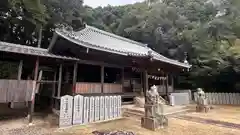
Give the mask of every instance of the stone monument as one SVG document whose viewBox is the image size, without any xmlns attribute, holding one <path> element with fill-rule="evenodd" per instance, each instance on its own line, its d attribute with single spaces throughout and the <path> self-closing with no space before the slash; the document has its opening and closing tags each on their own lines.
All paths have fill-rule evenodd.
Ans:
<svg viewBox="0 0 240 135">
<path fill-rule="evenodd" d="M 72 124 L 72 120 L 73 112 L 72 114 L 73 109 L 72 111 L 73 107 L 73 97 L 68 95 L 64 95 L 66 96 L 61 97 L 60 108 L 59 126 L 60 127 L 64 127 L 73 125 Z"/>
<path fill-rule="evenodd" d="M 154 84 L 154 86 L 152 86 L 150 90 L 146 93 L 146 101 L 144 106 L 145 110 L 145 115 L 146 116 L 142 117 L 141 122 L 142 127 L 155 131 L 155 130 L 168 125 L 168 119 L 164 116 L 163 111 L 163 105 L 161 101 L 160 97 L 157 90 L 157 88 Z"/>
<path fill-rule="evenodd" d="M 208 100 L 206 96 L 204 91 L 200 88 L 198 88 L 197 91 L 197 101 L 196 112 L 207 112 L 211 109 L 210 108 L 208 105 Z"/>
<path fill-rule="evenodd" d="M 74 96 L 73 113 L 73 124 L 75 125 L 84 123 L 83 122 L 83 99 L 84 97 L 80 95 L 75 95 L 77 96 Z"/>
</svg>

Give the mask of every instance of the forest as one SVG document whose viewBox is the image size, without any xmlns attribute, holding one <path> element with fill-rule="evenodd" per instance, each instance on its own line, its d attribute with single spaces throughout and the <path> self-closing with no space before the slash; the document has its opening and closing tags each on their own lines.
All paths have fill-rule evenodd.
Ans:
<svg viewBox="0 0 240 135">
<path fill-rule="evenodd" d="M 81 29 L 84 24 L 92 25 L 103 30 L 111 32 L 146 44 L 161 54 L 165 56 L 176 60 L 183 61 L 186 55 L 188 62 L 193 65 L 189 72 L 179 73 L 176 78 L 175 86 L 179 88 L 186 88 L 194 89 L 198 87 L 204 88 L 208 91 L 221 91 L 228 92 L 232 91 L 236 92 L 240 90 L 240 0 L 147 0 L 143 2 L 121 6 L 110 6 L 93 8 L 84 5 L 84 0 L 0 0 L 0 41 L 8 42 L 32 46 L 40 45 L 45 48 L 48 46 L 55 28 L 62 24 L 70 26 L 75 30 Z M 7 68 L 6 63 L 0 63 L 0 76 L 5 74 L 11 68 Z"/>
</svg>

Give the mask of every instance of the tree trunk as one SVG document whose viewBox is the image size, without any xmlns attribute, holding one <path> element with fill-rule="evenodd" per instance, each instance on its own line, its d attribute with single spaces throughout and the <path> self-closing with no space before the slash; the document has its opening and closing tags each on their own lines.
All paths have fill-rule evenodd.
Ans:
<svg viewBox="0 0 240 135">
<path fill-rule="evenodd" d="M 42 26 L 40 26 L 38 36 L 38 46 L 36 47 L 41 48 L 42 36 Z"/>
</svg>

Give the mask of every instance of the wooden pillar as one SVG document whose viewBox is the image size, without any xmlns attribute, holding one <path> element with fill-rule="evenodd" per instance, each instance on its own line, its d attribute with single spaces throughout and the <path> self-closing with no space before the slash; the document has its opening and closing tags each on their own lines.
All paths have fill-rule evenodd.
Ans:
<svg viewBox="0 0 240 135">
<path fill-rule="evenodd" d="M 52 109 L 54 107 L 55 97 L 56 87 L 57 73 L 55 70 L 54 75 L 54 79 L 52 80 L 54 80 L 52 94 Z"/>
<path fill-rule="evenodd" d="M 73 74 L 73 84 L 72 95 L 75 95 L 76 91 L 76 86 L 77 78 L 77 74 L 78 64 L 77 61 L 74 65 Z"/>
<path fill-rule="evenodd" d="M 31 100 L 31 108 L 29 114 L 29 123 L 32 123 L 34 108 L 35 102 L 35 94 L 37 83 L 38 74 L 39 64 L 39 57 L 37 57 L 35 65 L 34 74 L 35 87 L 33 89 Z"/>
<path fill-rule="evenodd" d="M 103 94 L 104 90 L 104 66 L 101 66 L 101 91 Z"/>
<path fill-rule="evenodd" d="M 173 91 L 174 91 L 174 77 L 175 76 L 171 75 L 171 83 Z"/>
<path fill-rule="evenodd" d="M 57 98 L 60 98 L 61 94 L 61 90 L 62 78 L 62 72 L 63 66 L 64 65 L 60 64 L 59 69 L 58 83 L 58 89 L 57 94 Z"/>
<path fill-rule="evenodd" d="M 121 73 L 121 78 L 122 88 L 123 90 L 124 82 L 124 68 L 122 68 Z"/>
<path fill-rule="evenodd" d="M 145 69 L 143 73 L 143 82 L 144 80 L 143 85 L 144 83 L 143 87 L 144 85 L 144 91 L 145 101 L 146 103 L 146 94 L 148 90 L 148 73 L 146 69 Z"/>
<path fill-rule="evenodd" d="M 168 74 L 166 74 L 166 79 L 165 83 L 166 87 L 166 95 L 168 95 L 168 84 L 169 86 L 168 81 Z"/>
<path fill-rule="evenodd" d="M 18 68 L 18 80 L 21 80 L 22 72 L 23 64 L 23 60 L 20 60 Z"/>
</svg>

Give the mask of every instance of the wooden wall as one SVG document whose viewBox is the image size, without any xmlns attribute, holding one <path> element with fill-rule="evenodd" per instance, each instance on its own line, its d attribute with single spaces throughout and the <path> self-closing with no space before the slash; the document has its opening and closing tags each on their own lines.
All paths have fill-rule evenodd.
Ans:
<svg viewBox="0 0 240 135">
<path fill-rule="evenodd" d="M 123 92 L 122 87 L 122 85 L 120 84 L 114 84 L 108 83 L 104 83 L 103 89 L 103 93 L 122 93 Z"/>
<path fill-rule="evenodd" d="M 31 97 L 35 83 L 35 81 L 29 80 L 14 80 L 0 79 L 0 103 L 14 102 L 18 102 L 31 101 Z"/>
<path fill-rule="evenodd" d="M 97 93 L 102 93 L 101 86 L 102 86 L 101 83 L 95 83 L 81 82 L 77 82 L 76 84 L 76 88 L 75 92 L 78 94 L 82 94 Z M 103 93 L 122 93 L 122 85 L 120 84 L 104 83 L 103 88 Z"/>
</svg>

